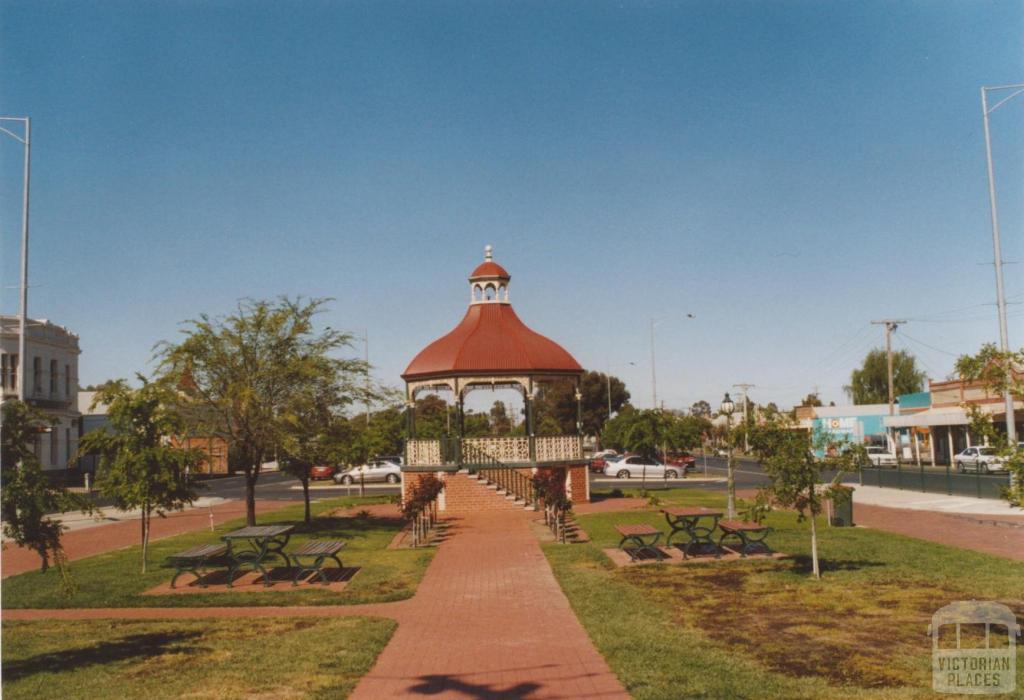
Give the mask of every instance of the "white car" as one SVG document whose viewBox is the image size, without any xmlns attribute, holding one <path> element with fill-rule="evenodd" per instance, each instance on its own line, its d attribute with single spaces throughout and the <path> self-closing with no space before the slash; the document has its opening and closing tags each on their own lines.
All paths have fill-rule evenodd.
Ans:
<svg viewBox="0 0 1024 700">
<path fill-rule="evenodd" d="M 867 456 L 873 466 L 879 467 L 884 466 L 897 466 L 897 461 L 896 455 L 890 452 L 883 447 L 879 446 L 869 446 L 865 448 Z"/>
<path fill-rule="evenodd" d="M 401 466 L 393 461 L 382 459 L 377 459 L 360 466 L 355 467 L 334 474 L 333 479 L 336 483 L 348 485 L 360 483 L 385 482 L 396 485 L 401 479 Z"/>
<path fill-rule="evenodd" d="M 982 473 L 990 473 L 1000 471 L 1006 471 L 1005 458 L 998 456 L 994 448 L 983 446 L 977 446 L 968 448 L 956 455 L 955 460 L 956 469 L 960 472 L 971 471 Z"/>
<path fill-rule="evenodd" d="M 614 462 L 608 462 L 603 471 L 606 476 L 613 476 L 621 479 L 636 478 L 662 479 L 666 478 L 674 479 L 679 477 L 680 470 L 672 466 L 667 467 L 656 459 L 651 460 L 635 455 L 623 457 Z"/>
</svg>

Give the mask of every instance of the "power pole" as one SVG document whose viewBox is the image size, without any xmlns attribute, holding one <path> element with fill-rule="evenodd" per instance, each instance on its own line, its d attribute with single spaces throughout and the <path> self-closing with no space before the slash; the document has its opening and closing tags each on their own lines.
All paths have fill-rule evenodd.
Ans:
<svg viewBox="0 0 1024 700">
<path fill-rule="evenodd" d="M 744 427 L 744 452 L 749 453 L 749 442 L 748 433 L 749 432 L 747 391 L 751 388 L 756 388 L 756 385 L 747 383 L 733 384 L 733 387 L 741 389 L 743 393 L 743 405 Z"/>
<path fill-rule="evenodd" d="M 369 427 L 370 423 L 370 395 L 371 387 L 370 372 L 369 357 L 368 334 L 368 327 L 364 331 L 364 357 L 366 368 L 365 390 L 366 392 L 365 400 L 366 420 L 366 426 Z"/>
<path fill-rule="evenodd" d="M 893 357 L 891 347 L 891 333 L 897 329 L 899 325 L 907 322 L 906 320 L 892 319 L 871 320 L 872 325 L 884 325 L 886 333 L 887 372 L 888 380 L 888 403 L 890 416 L 894 416 L 894 378 Z"/>
<path fill-rule="evenodd" d="M 655 328 L 656 320 L 651 317 L 650 324 L 650 341 L 651 363 L 652 387 L 652 408 L 656 410 L 658 407 L 657 399 L 656 382 L 655 346 Z"/>
</svg>

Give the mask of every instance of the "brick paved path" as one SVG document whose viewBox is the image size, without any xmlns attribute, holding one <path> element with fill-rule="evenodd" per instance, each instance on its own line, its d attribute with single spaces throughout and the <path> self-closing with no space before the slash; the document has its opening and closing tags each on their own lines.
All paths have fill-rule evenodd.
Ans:
<svg viewBox="0 0 1024 700">
<path fill-rule="evenodd" d="M 66 554 L 71 561 L 139 544 L 141 536 L 139 519 L 134 519 L 65 532 L 61 538 Z M 151 541 L 206 528 L 210 525 L 210 508 L 194 508 L 185 511 L 169 513 L 166 518 L 153 517 L 151 523 Z M 0 558 L 0 566 L 3 578 L 39 568 L 40 562 L 38 554 L 11 543 L 5 543 Z M 212 506 L 214 525 L 245 516 L 245 501 L 230 501 Z M 257 501 L 257 515 L 296 503 L 288 501 Z"/>
<path fill-rule="evenodd" d="M 521 697 L 538 698 L 629 697 L 593 646 L 562 593 L 527 521 L 533 515 L 522 512 L 466 514 L 453 538 L 441 546 L 414 598 L 400 611 L 398 631 L 368 675 L 363 678 L 352 696 L 355 700 L 429 695 L 442 698 Z"/>
</svg>

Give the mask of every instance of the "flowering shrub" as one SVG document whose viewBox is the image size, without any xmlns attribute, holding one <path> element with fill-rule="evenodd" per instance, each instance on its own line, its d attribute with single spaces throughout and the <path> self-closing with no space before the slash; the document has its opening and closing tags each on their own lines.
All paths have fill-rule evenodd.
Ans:
<svg viewBox="0 0 1024 700">
<path fill-rule="evenodd" d="M 407 497 L 401 507 L 403 515 L 410 520 L 415 518 L 433 503 L 444 488 L 444 483 L 433 474 L 424 474 L 417 480 L 409 491 Z"/>
</svg>

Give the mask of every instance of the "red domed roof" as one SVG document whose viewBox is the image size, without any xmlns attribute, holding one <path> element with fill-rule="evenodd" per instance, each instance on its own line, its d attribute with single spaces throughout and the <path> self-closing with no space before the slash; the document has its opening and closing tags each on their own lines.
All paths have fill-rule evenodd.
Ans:
<svg viewBox="0 0 1024 700">
<path fill-rule="evenodd" d="M 508 303 L 472 303 L 460 324 L 446 335 L 430 344 L 415 357 L 401 376 L 406 381 L 443 376 L 527 373 L 576 374 L 584 371 L 578 362 L 559 344 L 527 328 Z"/>
<path fill-rule="evenodd" d="M 496 277 L 506 280 L 510 280 L 510 275 L 503 267 L 489 259 L 477 267 L 471 274 L 469 279 L 472 280 L 476 278 L 492 278 Z"/>
</svg>

